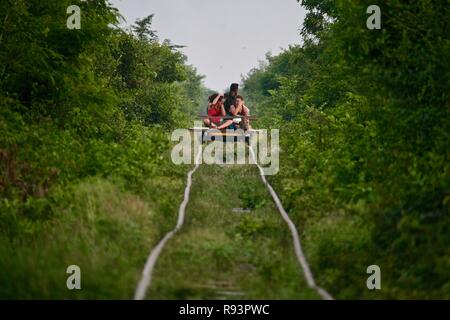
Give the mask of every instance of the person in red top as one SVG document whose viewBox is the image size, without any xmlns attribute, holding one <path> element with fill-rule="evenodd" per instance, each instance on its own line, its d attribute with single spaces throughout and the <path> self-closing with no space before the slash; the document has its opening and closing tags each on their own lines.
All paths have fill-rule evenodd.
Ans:
<svg viewBox="0 0 450 320">
<path fill-rule="evenodd" d="M 208 112 L 208 118 L 204 120 L 205 125 L 212 128 L 218 128 L 222 123 L 222 117 L 226 116 L 226 113 L 224 107 L 224 95 L 220 93 L 216 93 L 216 94 L 211 95 L 208 100 L 209 100 L 207 114 Z"/>
</svg>

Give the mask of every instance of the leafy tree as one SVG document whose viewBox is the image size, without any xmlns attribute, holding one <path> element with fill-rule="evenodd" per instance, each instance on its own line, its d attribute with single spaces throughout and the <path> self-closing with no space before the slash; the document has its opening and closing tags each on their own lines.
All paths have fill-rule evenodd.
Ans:
<svg viewBox="0 0 450 320">
<path fill-rule="evenodd" d="M 442 298 L 448 296 L 446 273 L 449 241 L 445 231 L 450 224 L 448 214 L 448 161 L 449 157 L 448 136 L 450 119 L 448 87 L 450 71 L 448 65 L 450 39 L 447 33 L 450 10 L 444 2 L 434 1 L 407 2 L 398 0 L 386 1 L 381 5 L 382 30 L 368 30 L 366 26 L 366 9 L 372 2 L 363 0 L 353 1 L 303 0 L 302 4 L 308 11 L 302 32 L 305 45 L 289 48 L 276 57 L 268 57 L 266 65 L 251 72 L 244 80 L 245 89 L 264 117 L 262 124 L 281 128 L 282 167 L 279 175 L 272 178 L 290 211 L 304 225 L 306 245 L 321 282 L 327 287 L 334 288 L 337 298 L 370 297 L 365 287 L 357 286 L 362 279 L 351 275 L 358 274 L 360 265 L 370 265 L 376 260 L 382 268 L 385 283 L 382 297 Z"/>
<path fill-rule="evenodd" d="M 154 16 L 154 14 L 152 14 L 142 19 L 138 19 L 132 27 L 132 29 L 139 39 L 142 40 L 152 42 L 157 42 L 158 40 L 157 32 L 151 29 Z"/>
</svg>

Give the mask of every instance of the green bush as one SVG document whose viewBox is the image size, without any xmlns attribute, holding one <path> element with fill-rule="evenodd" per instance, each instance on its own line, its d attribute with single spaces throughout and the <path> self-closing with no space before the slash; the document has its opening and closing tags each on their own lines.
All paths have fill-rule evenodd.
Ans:
<svg viewBox="0 0 450 320">
<path fill-rule="evenodd" d="M 151 17 L 137 22 L 133 32 L 128 33 L 118 28 L 118 12 L 103 0 L 85 2 L 75 1 L 19 1 L 0 2 L 0 46 L 0 207 L 0 298 L 130 298 L 149 249 L 162 233 L 173 227 L 187 168 L 173 165 L 170 159 L 169 129 L 187 125 L 194 110 L 199 110 L 199 101 L 188 95 L 205 92 L 197 71 L 186 64 L 186 58 L 171 43 L 159 43 L 156 38 L 141 36 L 151 32 Z M 65 270 L 69 264 L 78 264 L 82 268 L 84 290 L 78 294 L 67 291 Z M 71 3 L 80 5 L 83 13 L 81 30 L 67 30 L 66 25 L 66 10 Z"/>
<path fill-rule="evenodd" d="M 366 25 L 368 1 L 304 1 L 303 5 L 309 10 L 302 31 L 304 45 L 291 47 L 276 57 L 268 57 L 268 63 L 253 71 L 244 79 L 245 91 L 262 115 L 261 125 L 280 129 L 281 148 L 280 173 L 270 179 L 280 193 L 284 204 L 301 228 L 314 273 L 318 276 L 319 282 L 338 298 L 448 298 L 449 243 L 449 161 L 448 134 L 450 121 L 448 87 L 450 73 L 447 64 L 450 41 L 444 25 L 436 21 L 448 21 L 450 12 L 444 3 L 424 1 L 409 3 L 393 0 L 382 3 L 382 30 L 367 30 Z M 371 292 L 365 287 L 366 267 L 372 264 L 380 265 L 382 272 L 382 291 Z"/>
</svg>

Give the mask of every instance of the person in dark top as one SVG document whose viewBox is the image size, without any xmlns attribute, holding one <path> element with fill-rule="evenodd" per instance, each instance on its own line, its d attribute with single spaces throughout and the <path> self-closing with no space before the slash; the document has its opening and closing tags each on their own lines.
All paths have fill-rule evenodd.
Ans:
<svg viewBox="0 0 450 320">
<path fill-rule="evenodd" d="M 226 94 L 225 95 L 225 102 L 224 107 L 227 114 L 227 116 L 231 116 L 230 109 L 233 105 L 234 107 L 236 103 L 236 97 L 238 96 L 239 86 L 237 83 L 233 83 L 230 87 L 230 92 Z"/>
<path fill-rule="evenodd" d="M 242 129 L 246 131 L 252 128 L 249 121 L 250 111 L 245 104 L 244 99 L 241 95 L 237 95 L 235 100 L 235 104 L 230 107 L 230 113 L 231 117 L 237 117 L 223 122 L 218 126 L 215 127 L 220 130 L 229 129 L 233 130 Z M 222 114 L 226 112 L 222 106 L 222 108 Z"/>
<path fill-rule="evenodd" d="M 245 104 L 244 98 L 240 95 L 239 94 L 236 98 L 236 102 L 230 109 L 230 113 L 234 116 L 241 116 L 245 117 L 240 119 L 242 121 L 238 122 L 238 125 L 235 125 L 235 129 L 240 128 L 244 130 L 248 130 L 251 129 L 250 123 L 249 121 L 250 111 L 248 107 Z"/>
</svg>

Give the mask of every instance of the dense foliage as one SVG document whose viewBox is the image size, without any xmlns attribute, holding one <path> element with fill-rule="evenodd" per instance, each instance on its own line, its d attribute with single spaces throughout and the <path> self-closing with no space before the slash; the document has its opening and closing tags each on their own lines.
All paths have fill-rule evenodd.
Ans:
<svg viewBox="0 0 450 320">
<path fill-rule="evenodd" d="M 0 9 L 0 298 L 131 298 L 149 248 L 176 222 L 176 206 L 180 202 L 186 168 L 173 166 L 169 158 L 170 145 L 168 129 L 186 126 L 191 116 L 203 110 L 207 91 L 202 85 L 202 78 L 170 40 L 161 41 L 152 26 L 153 15 L 139 19 L 128 32 L 118 27 L 121 15 L 105 0 L 1 0 Z M 291 47 L 250 72 L 244 80 L 246 101 L 260 117 L 259 126 L 281 128 L 281 168 L 279 174 L 270 178 L 300 228 L 305 249 L 319 283 L 337 298 L 450 298 L 450 249 L 449 108 L 450 8 L 445 0 L 386 0 L 381 4 L 382 30 L 366 29 L 368 0 L 302 0 L 302 4 L 308 11 L 302 32 L 303 44 Z M 73 293 L 66 288 L 66 267 L 73 264 L 79 265 L 83 273 L 83 291 Z M 369 291 L 366 286 L 366 267 L 373 264 L 380 265 L 382 274 L 382 290 Z M 81 29 L 69 30 L 66 25 L 68 7 L 75 4 L 81 7 Z M 260 223 L 237 230 L 245 236 L 248 231 L 271 228 Z M 242 199 L 251 209 L 259 208 L 250 197 Z M 269 261 L 268 281 L 277 265 Z"/>
<path fill-rule="evenodd" d="M 200 108 L 199 101 L 203 94 L 202 78 L 193 67 L 186 65 L 186 59 L 169 40 L 160 43 L 151 27 L 152 16 L 137 21 L 129 33 L 118 28 L 119 13 L 104 0 L 79 1 L 65 0 L 6 0 L 0 2 L 0 135 L 0 297 L 65 297 L 71 293 L 65 287 L 65 270 L 69 264 L 80 264 L 89 274 L 86 286 L 91 287 L 86 293 L 93 299 L 100 290 L 106 290 L 99 296 L 129 298 L 151 241 L 169 226 L 163 223 L 175 218 L 175 206 L 183 184 L 184 167 L 174 168 L 169 158 L 170 143 L 167 129 L 184 125 Z M 67 29 L 68 7 L 74 3 L 81 7 L 81 29 Z M 100 275 L 112 267 L 124 276 L 115 282 L 104 278 Z"/>
<path fill-rule="evenodd" d="M 272 180 L 282 195 L 284 203 L 301 225 L 307 252 L 320 283 L 339 298 L 449 298 L 450 242 L 449 194 L 450 190 L 449 165 L 450 159 L 449 136 L 450 125 L 449 80 L 450 39 L 449 34 L 450 8 L 446 1 L 414 1 L 388 0 L 381 3 L 382 30 L 369 30 L 366 26 L 366 8 L 373 2 L 364 0 L 351 1 L 305 0 L 301 4 L 309 10 L 302 31 L 303 45 L 293 46 L 276 56 L 268 56 L 266 63 L 250 72 L 244 80 L 246 94 L 263 117 L 261 125 L 281 128 L 281 171 Z M 366 267 L 373 264 L 380 265 L 382 274 L 382 290 L 371 292 L 366 288 Z"/>
</svg>

